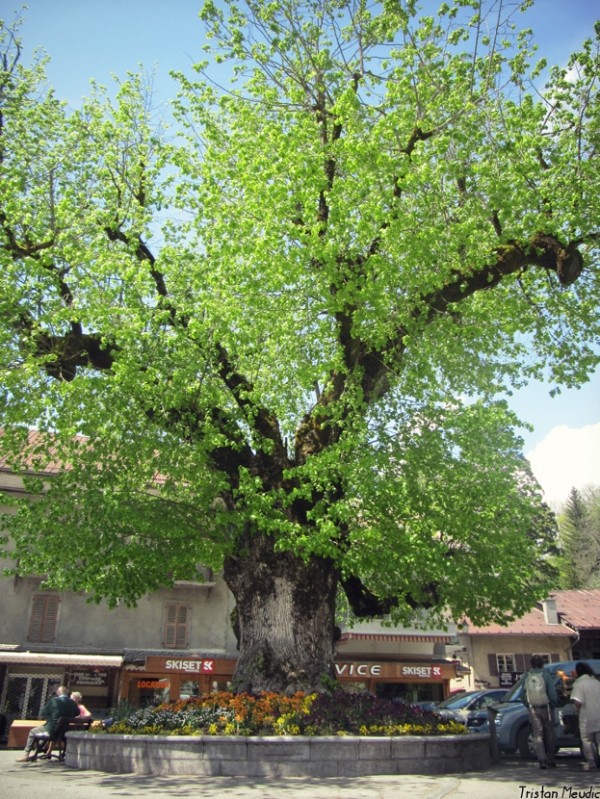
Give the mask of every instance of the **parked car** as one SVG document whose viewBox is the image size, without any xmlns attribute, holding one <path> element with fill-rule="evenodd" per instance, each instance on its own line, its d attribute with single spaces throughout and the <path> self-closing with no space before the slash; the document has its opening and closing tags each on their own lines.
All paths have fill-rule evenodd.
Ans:
<svg viewBox="0 0 600 799">
<path fill-rule="evenodd" d="M 439 707 L 445 707 L 447 704 L 452 703 L 458 699 L 467 695 L 471 696 L 480 691 L 468 691 L 464 689 L 454 690 L 448 697 L 443 700 L 421 700 L 413 703 L 412 706 L 427 711 L 435 711 Z"/>
<path fill-rule="evenodd" d="M 418 708 L 424 711 L 435 711 L 440 703 L 439 701 L 426 700 L 423 700 L 412 703 L 412 707 Z"/>
<path fill-rule="evenodd" d="M 433 711 L 444 718 L 452 719 L 459 722 L 466 724 L 471 714 L 497 702 L 501 700 L 507 693 L 506 689 L 486 689 L 484 690 L 468 691 L 456 696 L 449 697 L 438 705 Z"/>
<path fill-rule="evenodd" d="M 498 745 L 501 752 L 508 753 L 519 752 L 522 758 L 533 759 L 535 755 L 532 743 L 528 709 L 523 701 L 524 689 L 524 677 L 523 675 L 501 701 L 492 706 L 492 710 L 495 715 L 495 726 Z M 576 747 L 580 746 L 578 719 L 577 711 L 569 700 L 576 660 L 547 664 L 543 668 L 555 678 L 555 683 L 559 697 L 559 706 L 555 710 L 556 749 Z M 489 716 L 487 709 L 474 713 L 467 721 L 468 730 L 474 732 L 489 732 Z M 600 680 L 600 660 L 586 660 Z"/>
</svg>

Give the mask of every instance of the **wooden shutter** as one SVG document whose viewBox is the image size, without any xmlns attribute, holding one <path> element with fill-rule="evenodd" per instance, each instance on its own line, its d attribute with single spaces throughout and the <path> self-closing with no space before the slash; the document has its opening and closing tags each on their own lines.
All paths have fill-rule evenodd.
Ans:
<svg viewBox="0 0 600 799">
<path fill-rule="evenodd" d="M 499 672 L 497 662 L 497 658 L 496 654 L 488 654 L 488 666 L 489 672 L 491 676 L 498 676 Z"/>
<path fill-rule="evenodd" d="M 519 654 L 515 656 L 515 663 L 517 672 L 524 672 L 528 671 L 531 666 L 531 661 L 532 653 L 526 653 L 524 654 Z"/>
<path fill-rule="evenodd" d="M 41 643 L 51 643 L 55 640 L 59 605 L 60 599 L 58 595 L 40 594 L 34 596 L 32 606 L 28 636 L 29 641 Z"/>
<path fill-rule="evenodd" d="M 166 616 L 164 636 L 164 646 L 168 648 L 185 648 L 188 644 L 188 623 L 189 615 L 187 605 L 176 603 L 169 603 L 166 607 Z"/>
</svg>

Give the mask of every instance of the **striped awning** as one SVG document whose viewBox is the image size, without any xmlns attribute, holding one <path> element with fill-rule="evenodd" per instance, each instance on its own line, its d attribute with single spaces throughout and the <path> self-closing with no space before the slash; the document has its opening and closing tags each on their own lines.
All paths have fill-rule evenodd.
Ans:
<svg viewBox="0 0 600 799">
<path fill-rule="evenodd" d="M 15 663 L 33 665 L 51 665 L 82 666 L 112 668 L 120 667 L 123 662 L 122 656 L 53 653 L 10 651 L 0 651 L 0 663 Z"/>
</svg>

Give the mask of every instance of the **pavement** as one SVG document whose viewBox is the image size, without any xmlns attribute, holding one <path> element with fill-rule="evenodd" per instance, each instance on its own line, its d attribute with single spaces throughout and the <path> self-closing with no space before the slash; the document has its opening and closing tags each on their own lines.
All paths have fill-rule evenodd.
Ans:
<svg viewBox="0 0 600 799">
<path fill-rule="evenodd" d="M 406 775 L 353 778 L 270 778 L 266 779 L 222 777 L 160 777 L 131 774 L 112 774 L 95 771 L 81 771 L 55 761 L 40 761 L 30 764 L 16 763 L 21 751 L 1 749 L 0 754 L 0 799 L 39 799 L 48 795 L 62 799 L 188 799 L 301 799 L 600 799 L 600 770 L 583 773 L 581 758 L 576 750 L 560 751 L 556 770 L 541 771 L 536 763 L 509 756 L 485 772 L 431 776 Z"/>
</svg>

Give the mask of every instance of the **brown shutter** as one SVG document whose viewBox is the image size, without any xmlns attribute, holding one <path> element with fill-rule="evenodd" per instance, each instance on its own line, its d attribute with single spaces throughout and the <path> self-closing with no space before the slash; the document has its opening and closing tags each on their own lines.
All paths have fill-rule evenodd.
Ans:
<svg viewBox="0 0 600 799">
<path fill-rule="evenodd" d="M 522 654 L 515 654 L 515 668 L 517 672 L 522 672 L 526 670 L 526 668 L 524 668 L 524 655 Z"/>
<path fill-rule="evenodd" d="M 497 662 L 497 658 L 496 654 L 488 654 L 488 666 L 490 675 L 494 676 L 498 676 L 499 672 Z"/>
<path fill-rule="evenodd" d="M 39 643 L 51 643 L 55 639 L 59 605 L 59 596 L 39 594 L 33 597 L 32 609 L 28 634 L 28 640 Z"/>
<path fill-rule="evenodd" d="M 528 671 L 531 665 L 531 660 L 532 654 L 520 654 L 516 656 L 516 662 L 515 664 L 518 672 L 524 672 Z"/>
<path fill-rule="evenodd" d="M 188 637 L 187 632 L 187 628 L 188 608 L 184 605 L 179 605 L 178 610 L 177 617 L 176 640 L 175 644 L 176 648 L 182 648 L 186 646 Z"/>
<path fill-rule="evenodd" d="M 166 617 L 164 635 L 164 646 L 170 648 L 186 648 L 188 641 L 188 606 L 176 603 L 169 603 L 166 608 Z"/>
</svg>

